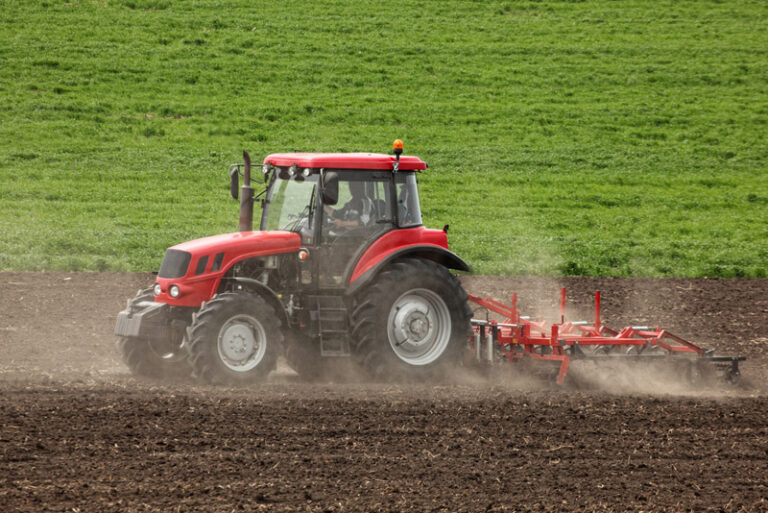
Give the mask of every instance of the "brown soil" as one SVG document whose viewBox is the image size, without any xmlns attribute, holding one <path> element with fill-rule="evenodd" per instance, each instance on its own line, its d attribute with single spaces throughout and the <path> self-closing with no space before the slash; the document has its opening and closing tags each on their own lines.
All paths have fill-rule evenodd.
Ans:
<svg viewBox="0 0 768 513">
<path fill-rule="evenodd" d="M 151 282 L 151 275 L 128 274 L 0 273 L 0 503 L 5 511 L 437 511 L 768 511 L 768 398 L 763 385 L 768 374 L 768 280 L 571 279 L 470 277 L 463 280 L 469 291 L 503 300 L 518 291 L 523 312 L 556 313 L 561 284 L 569 288 L 569 319 L 592 318 L 591 295 L 596 288 L 603 292 L 603 318 L 609 325 L 658 324 L 724 354 L 745 354 L 751 359 L 742 366 L 750 387 L 694 389 L 665 378 L 648 387 L 646 374 L 627 381 L 625 372 L 610 374 L 602 389 L 558 388 L 542 381 L 511 379 L 507 375 L 434 386 L 413 386 L 358 383 L 312 385 L 299 382 L 284 369 L 267 385 L 234 389 L 136 380 L 121 364 L 111 335 L 116 314 L 135 291 Z"/>
</svg>

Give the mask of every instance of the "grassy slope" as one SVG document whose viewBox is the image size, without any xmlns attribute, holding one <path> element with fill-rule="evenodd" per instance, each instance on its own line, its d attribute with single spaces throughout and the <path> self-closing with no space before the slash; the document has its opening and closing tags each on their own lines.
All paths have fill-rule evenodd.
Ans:
<svg viewBox="0 0 768 513">
<path fill-rule="evenodd" d="M 451 224 L 451 246 L 480 272 L 530 274 L 767 276 L 768 270 L 768 2 L 616 2 L 554 3 L 407 1 L 385 2 L 244 1 L 171 2 L 142 0 L 49 2 L 0 0 L 0 269 L 157 269 L 165 247 L 180 241 L 236 228 L 237 207 L 227 196 L 226 168 L 246 147 L 255 155 L 288 150 L 387 151 L 394 137 L 404 138 L 407 151 L 429 161 L 431 170 L 422 176 L 422 204 L 428 226 Z"/>
</svg>

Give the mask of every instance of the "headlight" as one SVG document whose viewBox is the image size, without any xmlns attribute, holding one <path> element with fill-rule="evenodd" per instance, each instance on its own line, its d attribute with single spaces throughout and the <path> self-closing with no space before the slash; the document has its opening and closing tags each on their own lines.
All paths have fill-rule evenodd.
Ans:
<svg viewBox="0 0 768 513">
<path fill-rule="evenodd" d="M 169 289 L 169 293 L 171 297 L 175 298 L 179 297 L 180 293 L 180 288 L 176 285 L 172 285 Z"/>
<path fill-rule="evenodd" d="M 155 296 L 161 295 L 162 289 L 160 285 L 161 284 L 156 283 L 154 286 L 153 291 Z"/>
</svg>

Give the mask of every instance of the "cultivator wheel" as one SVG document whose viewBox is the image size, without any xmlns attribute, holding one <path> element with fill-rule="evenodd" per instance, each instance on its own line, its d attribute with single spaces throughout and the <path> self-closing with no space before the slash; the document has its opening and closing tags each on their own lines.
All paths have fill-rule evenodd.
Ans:
<svg viewBox="0 0 768 513">
<path fill-rule="evenodd" d="M 156 339 L 145 336 L 139 337 L 120 336 L 117 343 L 123 361 L 134 375 L 155 378 L 180 378 L 187 377 L 191 374 L 191 370 L 186 360 L 187 354 L 182 335 L 176 336 L 171 335 L 168 339 Z M 153 301 L 152 287 L 138 292 L 128 305 L 129 310 L 136 310 L 140 308 L 139 304 Z"/>
<path fill-rule="evenodd" d="M 727 383 L 733 386 L 738 386 L 742 385 L 742 380 L 740 371 L 738 366 L 731 365 L 727 365 L 724 371 L 724 378 Z"/>
<path fill-rule="evenodd" d="M 262 381 L 276 366 L 277 357 L 280 351 L 283 338 L 280 328 L 280 322 L 273 308 L 264 301 L 260 296 L 244 292 L 220 294 L 204 305 L 194 318 L 190 328 L 189 361 L 197 377 L 206 383 L 217 384 L 246 384 Z"/>
<path fill-rule="evenodd" d="M 471 311 L 467 302 L 467 295 L 456 278 L 442 266 L 434 262 L 420 259 L 404 259 L 393 264 L 379 276 L 375 283 L 357 298 L 352 316 L 352 333 L 353 355 L 361 366 L 376 379 L 430 379 L 450 367 L 459 365 L 466 345 L 466 338 L 471 331 Z"/>
<path fill-rule="evenodd" d="M 611 354 L 615 352 L 615 348 L 614 348 L 610 346 L 593 346 L 591 352 L 592 355 L 607 355 Z M 629 354 L 631 353 L 626 353 Z"/>
</svg>

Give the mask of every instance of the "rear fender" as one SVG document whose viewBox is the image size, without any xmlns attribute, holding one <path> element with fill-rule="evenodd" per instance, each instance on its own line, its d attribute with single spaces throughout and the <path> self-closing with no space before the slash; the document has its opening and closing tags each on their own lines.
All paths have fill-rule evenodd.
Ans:
<svg viewBox="0 0 768 513">
<path fill-rule="evenodd" d="M 471 270 L 467 263 L 451 251 L 438 246 L 426 245 L 413 245 L 401 248 L 388 255 L 374 266 L 368 269 L 349 284 L 346 293 L 349 295 L 353 295 L 375 279 L 379 272 L 393 261 L 405 258 L 419 258 L 431 260 L 449 269 L 468 272 Z"/>
</svg>

